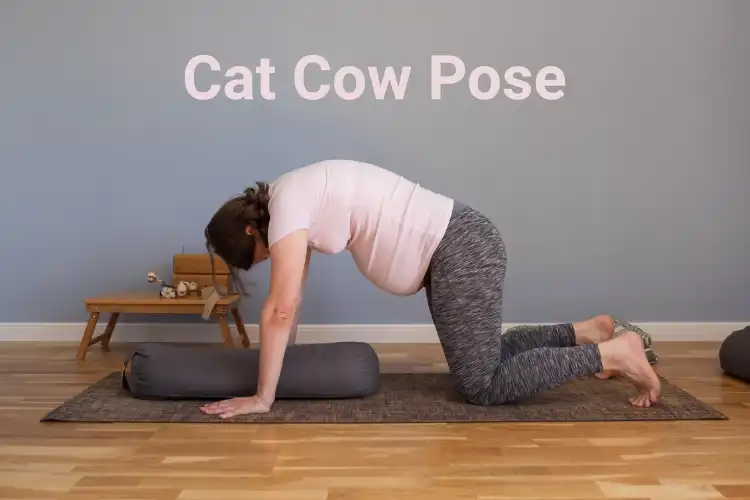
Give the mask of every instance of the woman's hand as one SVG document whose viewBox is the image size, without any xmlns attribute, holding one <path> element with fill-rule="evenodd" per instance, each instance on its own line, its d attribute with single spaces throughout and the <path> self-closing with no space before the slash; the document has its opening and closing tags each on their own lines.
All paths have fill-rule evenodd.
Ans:
<svg viewBox="0 0 750 500">
<path fill-rule="evenodd" d="M 201 411 L 206 414 L 213 415 L 219 415 L 220 418 L 230 418 L 238 415 L 258 413 L 268 413 L 273 403 L 267 403 L 257 395 L 250 397 L 242 397 L 225 400 L 218 402 L 205 405 L 201 407 Z"/>
</svg>

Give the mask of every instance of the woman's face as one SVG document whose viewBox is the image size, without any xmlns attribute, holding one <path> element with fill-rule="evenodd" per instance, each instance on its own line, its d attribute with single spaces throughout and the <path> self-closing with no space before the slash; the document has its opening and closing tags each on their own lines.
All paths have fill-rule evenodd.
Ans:
<svg viewBox="0 0 750 500">
<path fill-rule="evenodd" d="M 247 226 L 246 229 L 247 234 L 253 237 L 255 241 L 254 250 L 253 263 L 256 264 L 264 261 L 268 259 L 270 255 L 270 253 L 257 233 L 253 230 L 251 226 Z"/>
</svg>

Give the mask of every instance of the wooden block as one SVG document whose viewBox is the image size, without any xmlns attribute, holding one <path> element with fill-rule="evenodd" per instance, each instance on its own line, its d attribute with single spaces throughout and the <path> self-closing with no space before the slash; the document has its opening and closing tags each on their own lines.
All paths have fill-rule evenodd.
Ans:
<svg viewBox="0 0 750 500">
<path fill-rule="evenodd" d="M 173 263 L 173 275 L 211 275 L 212 271 L 211 264 L 211 258 L 208 253 L 194 254 L 186 253 L 174 254 Z M 217 275 L 222 274 L 229 274 L 229 268 L 222 259 L 214 254 L 214 270 Z"/>
</svg>

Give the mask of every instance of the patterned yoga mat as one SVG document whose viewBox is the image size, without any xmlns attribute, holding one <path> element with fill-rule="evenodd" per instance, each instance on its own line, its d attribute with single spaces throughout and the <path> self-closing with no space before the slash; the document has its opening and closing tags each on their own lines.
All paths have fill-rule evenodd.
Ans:
<svg viewBox="0 0 750 500">
<path fill-rule="evenodd" d="M 603 381 L 592 378 L 580 379 L 556 389 L 514 404 L 497 407 L 480 407 L 464 403 L 454 392 L 450 375 L 442 373 L 422 374 L 382 374 L 380 390 L 374 395 L 359 399 L 329 400 L 281 400 L 276 402 L 272 411 L 266 414 L 245 415 L 226 420 L 200 413 L 200 401 L 159 401 L 135 399 L 120 388 L 120 373 L 112 373 L 46 415 L 41 421 L 89 422 L 254 423 L 411 423 L 472 422 L 543 422 L 725 420 L 725 415 L 662 378 L 661 402 L 649 409 L 633 408 L 627 401 L 634 389 L 629 383 L 616 379 Z"/>
</svg>

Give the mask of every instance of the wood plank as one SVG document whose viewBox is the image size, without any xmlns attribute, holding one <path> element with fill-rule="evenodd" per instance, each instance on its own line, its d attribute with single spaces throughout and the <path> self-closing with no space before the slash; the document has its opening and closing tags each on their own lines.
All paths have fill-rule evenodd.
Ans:
<svg viewBox="0 0 750 500">
<path fill-rule="evenodd" d="M 106 294 L 101 296 L 86 298 L 85 303 L 87 311 L 91 313 L 127 313 L 146 314 L 194 314 L 199 315 L 203 314 L 206 304 L 205 300 L 198 296 L 179 297 L 171 299 L 159 297 L 158 290 L 153 292 L 123 292 Z M 218 300 L 214 307 L 214 313 L 222 310 L 226 313 L 231 308 L 237 306 L 242 296 L 238 294 L 231 294 Z"/>
<path fill-rule="evenodd" d="M 105 306 L 109 305 L 136 306 L 158 306 L 163 307 L 168 311 L 170 307 L 176 308 L 188 306 L 201 306 L 205 305 L 205 301 L 199 297 L 186 297 L 170 299 L 162 298 L 159 295 L 158 286 L 152 291 L 148 292 L 138 291 L 131 291 L 115 292 L 85 299 L 86 306 Z M 235 294 L 220 298 L 218 304 L 223 305 L 232 305 L 240 299 L 239 295 Z"/>
</svg>

